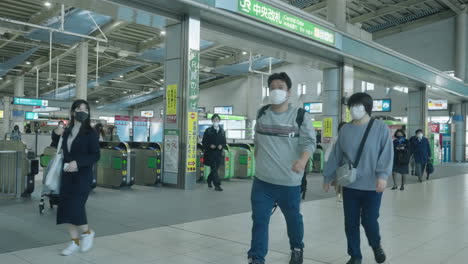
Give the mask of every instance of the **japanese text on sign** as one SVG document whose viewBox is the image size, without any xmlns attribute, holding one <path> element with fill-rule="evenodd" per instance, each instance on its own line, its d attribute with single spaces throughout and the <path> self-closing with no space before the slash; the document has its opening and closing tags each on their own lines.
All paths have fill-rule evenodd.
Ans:
<svg viewBox="0 0 468 264">
<path fill-rule="evenodd" d="M 323 136 L 327 138 L 332 138 L 333 136 L 333 119 L 331 118 L 324 118 L 323 121 L 324 125 L 323 126 L 324 132 Z"/>
<path fill-rule="evenodd" d="M 335 45 L 335 34 L 333 31 L 323 28 L 303 19 L 291 15 L 287 13 L 255 0 L 238 0 L 238 11 L 242 13 L 270 23 L 282 28 L 290 30 L 313 39 L 330 45 Z"/>
<path fill-rule="evenodd" d="M 188 112 L 188 129 L 187 134 L 188 138 L 187 143 L 187 172 L 196 172 L 197 150 L 197 136 L 198 113 L 196 112 Z"/>
<path fill-rule="evenodd" d="M 166 114 L 169 115 L 176 115 L 177 113 L 177 88 L 178 88 L 177 84 L 172 84 L 174 85 L 169 85 L 167 86 L 166 97 Z"/>
<path fill-rule="evenodd" d="M 192 111 L 197 111 L 198 109 L 199 91 L 199 60 L 200 52 L 196 50 L 190 50 L 189 59 L 189 110 Z"/>
</svg>

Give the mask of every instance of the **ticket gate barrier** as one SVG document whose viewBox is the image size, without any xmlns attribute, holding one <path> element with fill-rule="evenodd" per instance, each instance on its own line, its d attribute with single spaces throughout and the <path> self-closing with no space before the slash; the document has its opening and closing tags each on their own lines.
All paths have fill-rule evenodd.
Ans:
<svg viewBox="0 0 468 264">
<path fill-rule="evenodd" d="M 218 170 L 218 174 L 221 180 L 228 180 L 232 178 L 234 174 L 234 168 L 233 164 L 234 154 L 235 153 L 231 152 L 229 145 L 224 148 L 223 155 L 223 161 L 220 165 Z M 205 180 L 206 180 L 211 172 L 211 168 L 208 166 L 204 166 L 204 176 Z"/>
<path fill-rule="evenodd" d="M 234 159 L 233 160 L 234 172 L 233 177 L 242 178 L 252 178 L 255 173 L 255 169 L 253 163 L 254 149 L 248 144 L 229 144 L 231 152 L 233 152 Z"/>
<path fill-rule="evenodd" d="M 135 151 L 134 153 L 127 142 L 99 142 L 100 147 L 101 157 L 97 164 L 97 186 L 116 188 L 128 186 L 128 187 L 133 185 L 135 181 Z"/>
<path fill-rule="evenodd" d="M 205 170 L 204 165 L 204 154 L 203 145 L 201 144 L 197 144 L 197 168 L 196 175 L 197 182 L 202 182 L 204 178 L 204 174 Z"/>
<path fill-rule="evenodd" d="M 159 143 L 147 142 L 125 142 L 129 144 L 132 153 L 135 153 L 135 161 L 134 166 L 135 174 L 135 184 L 140 185 L 147 185 L 152 186 L 157 185 L 162 183 L 162 148 Z"/>
<path fill-rule="evenodd" d="M 35 186 L 35 177 L 39 172 L 39 161 L 35 157 L 35 152 L 26 149 L 26 145 L 22 141 L 8 140 L 0 140 L 0 151 L 4 151 L 0 164 L 0 168 L 4 177 L 0 180 L 0 192 L 11 186 L 10 183 L 15 182 L 15 193 L 17 197 L 29 197 L 34 190 Z"/>
</svg>

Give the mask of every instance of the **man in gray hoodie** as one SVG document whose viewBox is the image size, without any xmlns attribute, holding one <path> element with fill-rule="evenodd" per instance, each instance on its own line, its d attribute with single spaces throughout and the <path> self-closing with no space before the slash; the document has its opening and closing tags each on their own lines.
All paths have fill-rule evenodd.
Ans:
<svg viewBox="0 0 468 264">
<path fill-rule="evenodd" d="M 361 264 L 362 258 L 360 247 L 360 222 L 363 226 L 370 245 L 374 251 L 375 259 L 379 264 L 385 262 L 386 256 L 382 248 L 378 220 L 382 194 L 386 187 L 388 177 L 392 174 L 393 160 L 393 144 L 388 126 L 380 120 L 374 120 L 363 149 L 357 169 L 357 180 L 343 188 L 343 203 L 345 219 L 345 229 L 348 246 L 348 254 L 352 257 L 346 264 Z M 354 163 L 358 154 L 359 146 L 371 119 L 373 100 L 367 93 L 356 93 L 349 98 L 348 103 L 353 120 L 351 123 L 344 125 L 340 131 L 338 139 L 334 147 L 324 170 L 324 190 L 328 192 L 331 184 L 335 182 L 337 169 L 346 163 Z"/>
<path fill-rule="evenodd" d="M 272 74 L 267 81 L 270 91 L 270 99 L 272 104 L 260 110 L 255 129 L 255 138 L 256 176 L 253 183 L 251 195 L 252 213 L 253 222 L 251 248 L 248 253 L 249 263 L 256 264 L 264 264 L 268 249 L 268 229 L 270 217 L 276 203 L 285 216 L 290 243 L 291 253 L 290 264 L 303 264 L 303 245 L 304 228 L 302 216 L 300 212 L 301 190 L 301 185 L 305 167 L 311 155 L 316 149 L 316 137 L 309 114 L 302 110 L 294 107 L 288 102 L 291 92 L 292 82 L 286 73 Z"/>
</svg>

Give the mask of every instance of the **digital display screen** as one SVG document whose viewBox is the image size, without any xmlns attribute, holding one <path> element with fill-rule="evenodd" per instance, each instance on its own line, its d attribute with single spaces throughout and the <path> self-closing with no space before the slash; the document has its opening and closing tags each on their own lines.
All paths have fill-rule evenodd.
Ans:
<svg viewBox="0 0 468 264">
<path fill-rule="evenodd" d="M 304 105 L 303 106 L 306 111 L 306 112 L 311 113 L 322 113 L 323 109 L 323 104 L 321 103 L 314 103 L 310 102 L 312 103 L 304 103 Z"/>
<path fill-rule="evenodd" d="M 149 111 L 149 110 L 147 111 L 141 111 L 141 116 L 144 117 L 154 117 L 154 111 Z"/>
<path fill-rule="evenodd" d="M 448 101 L 446 100 L 437 100 L 429 99 L 428 102 L 428 110 L 447 110 L 448 108 Z"/>
<path fill-rule="evenodd" d="M 380 100 L 373 100 L 373 107 L 372 111 L 375 112 L 391 112 L 391 99 L 382 99 Z"/>
<path fill-rule="evenodd" d="M 212 111 L 216 114 L 225 115 L 232 115 L 233 113 L 233 106 L 216 106 L 215 108 L 214 106 L 214 111 Z"/>
</svg>

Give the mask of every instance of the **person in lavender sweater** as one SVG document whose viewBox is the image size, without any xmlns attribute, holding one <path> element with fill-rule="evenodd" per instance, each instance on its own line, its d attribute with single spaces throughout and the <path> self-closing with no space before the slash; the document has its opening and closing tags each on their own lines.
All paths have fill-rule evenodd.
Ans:
<svg viewBox="0 0 468 264">
<path fill-rule="evenodd" d="M 386 257 L 381 245 L 381 239 L 378 221 L 382 195 L 387 185 L 387 179 L 392 174 L 394 150 L 389 128 L 385 123 L 379 120 L 375 120 L 368 135 L 357 170 L 357 180 L 343 188 L 343 204 L 345 220 L 345 230 L 348 247 L 348 253 L 351 258 L 346 264 L 362 264 L 362 255 L 360 247 L 360 222 L 363 226 L 369 243 L 372 248 L 377 263 L 385 263 Z M 337 169 L 346 163 L 355 161 L 361 140 L 371 119 L 373 104 L 372 97 L 364 93 L 356 93 L 349 98 L 348 103 L 353 120 L 352 122 L 343 126 L 340 130 L 338 140 L 334 147 L 324 170 L 324 189 L 327 193 L 331 185 L 335 183 Z"/>
</svg>

